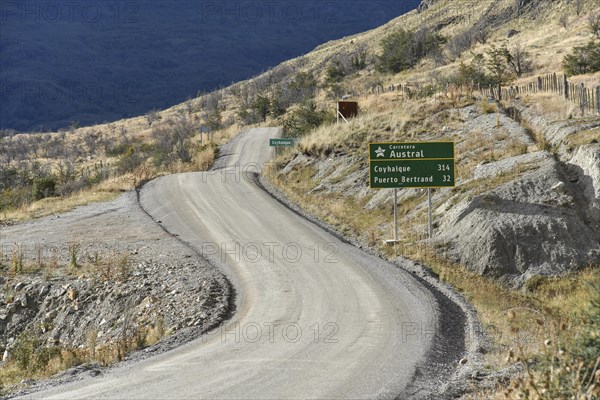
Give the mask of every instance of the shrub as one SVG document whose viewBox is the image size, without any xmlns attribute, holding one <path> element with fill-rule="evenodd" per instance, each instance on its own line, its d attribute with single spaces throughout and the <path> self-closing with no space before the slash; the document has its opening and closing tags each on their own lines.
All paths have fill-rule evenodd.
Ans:
<svg viewBox="0 0 600 400">
<path fill-rule="evenodd" d="M 395 73 L 414 67 L 422 58 L 436 51 L 439 51 L 440 45 L 445 42 L 445 38 L 437 34 L 424 29 L 415 33 L 411 31 L 401 30 L 383 39 L 381 43 L 383 50 L 379 58 L 379 68 L 383 71 Z"/>
<path fill-rule="evenodd" d="M 600 42 L 593 39 L 583 46 L 574 47 L 572 52 L 563 58 L 563 67 L 566 74 L 570 76 L 574 75 L 590 73 L 600 71 Z"/>
<path fill-rule="evenodd" d="M 594 14 L 590 15 L 588 20 L 589 22 L 589 27 L 592 33 L 596 38 L 600 39 L 600 13 L 596 14 Z"/>
<path fill-rule="evenodd" d="M 297 109 L 293 111 L 291 115 L 286 118 L 284 122 L 283 127 L 286 136 L 295 137 L 300 136 L 321 125 L 327 121 L 333 121 L 333 116 L 329 113 L 325 111 L 318 111 L 316 105 L 312 100 L 304 103 Z"/>
<path fill-rule="evenodd" d="M 482 55 L 476 55 L 470 64 L 461 63 L 458 72 L 445 78 L 446 82 L 459 86 L 475 86 L 479 85 L 484 86 L 490 86 L 493 82 L 492 76 L 488 75 L 484 66 L 484 60 Z"/>
<path fill-rule="evenodd" d="M 176 119 L 172 121 L 171 128 L 161 124 L 152 129 L 152 136 L 154 140 L 154 145 L 150 146 L 143 144 L 126 157 L 121 159 L 125 168 L 131 168 L 127 171 L 131 171 L 142 164 L 147 154 L 152 154 L 154 165 L 159 166 L 165 166 L 176 161 L 187 163 L 191 161 L 193 148 L 192 138 L 196 133 L 196 129 L 189 117 L 185 114 L 179 114 Z"/>
<path fill-rule="evenodd" d="M 39 342 L 36 337 L 28 332 L 22 332 L 18 337 L 15 344 L 12 349 L 12 354 L 17 365 L 21 370 L 26 371 L 33 364 L 33 360 L 34 352 L 39 345 Z"/>
<path fill-rule="evenodd" d="M 54 196 L 56 187 L 56 178 L 53 176 L 43 176 L 34 178 L 32 186 L 32 193 L 34 200 L 39 200 L 48 197 Z"/>
<path fill-rule="evenodd" d="M 221 129 L 222 127 L 223 129 L 222 115 L 220 107 L 216 107 L 210 111 L 207 117 L 207 124 L 213 132 Z"/>
<path fill-rule="evenodd" d="M 122 155 L 117 163 L 119 171 L 123 173 L 131 172 L 143 162 L 143 159 L 139 151 L 133 146 L 129 146 L 127 152 Z"/>
<path fill-rule="evenodd" d="M 492 45 L 490 49 L 486 53 L 486 65 L 491 74 L 490 76 L 493 84 L 497 85 L 505 83 L 511 79 L 508 67 L 508 60 L 511 59 L 510 52 L 504 47 L 499 48 Z"/>
<path fill-rule="evenodd" d="M 283 90 L 278 84 L 273 91 L 270 99 L 269 110 L 271 117 L 276 118 L 284 114 L 287 110 L 287 106 L 283 99 Z"/>
<path fill-rule="evenodd" d="M 342 81 L 346 74 L 345 70 L 339 61 L 335 61 L 330 63 L 326 71 L 326 81 L 328 85 L 331 85 Z"/>
<path fill-rule="evenodd" d="M 262 95 L 258 95 L 254 100 L 251 105 L 252 109 L 256 111 L 256 112 L 261 118 L 262 122 L 266 122 L 266 118 L 270 111 L 271 103 L 268 97 Z"/>
<path fill-rule="evenodd" d="M 161 117 L 159 113 L 156 109 L 153 109 L 145 114 L 145 117 L 149 126 L 150 126 L 155 122 L 161 119 Z M 189 102 L 186 104 L 190 104 Z"/>
<path fill-rule="evenodd" d="M 520 43 L 516 43 L 511 49 L 505 49 L 504 53 L 506 61 L 516 76 L 519 77 L 526 73 L 530 72 L 532 69 L 532 62 L 529 53 L 524 45 Z"/>
<path fill-rule="evenodd" d="M 311 73 L 305 72 L 300 72 L 295 76 L 293 80 L 289 85 L 289 91 L 288 95 L 292 95 L 296 103 L 302 103 L 314 97 L 314 93 L 317 87 L 317 82 L 315 78 Z"/>
<path fill-rule="evenodd" d="M 356 70 L 362 70 L 366 68 L 367 62 L 367 53 L 366 49 L 359 49 L 356 54 L 351 57 L 351 61 L 352 67 Z"/>
</svg>

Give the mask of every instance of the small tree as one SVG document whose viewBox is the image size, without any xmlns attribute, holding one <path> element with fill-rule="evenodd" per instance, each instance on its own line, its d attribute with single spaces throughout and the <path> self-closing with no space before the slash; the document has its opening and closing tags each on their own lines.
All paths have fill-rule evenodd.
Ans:
<svg viewBox="0 0 600 400">
<path fill-rule="evenodd" d="M 276 118 L 282 115 L 286 112 L 286 107 L 282 99 L 282 90 L 280 86 L 278 86 L 273 90 L 270 102 L 270 113 L 273 118 Z"/>
<path fill-rule="evenodd" d="M 259 94 L 254 100 L 252 103 L 252 109 L 254 109 L 259 115 L 263 123 L 264 122 L 265 122 L 270 109 L 270 101 L 268 97 Z"/>
<path fill-rule="evenodd" d="M 319 111 L 313 101 L 308 101 L 304 103 L 289 116 L 285 120 L 283 126 L 286 135 L 294 137 L 300 136 L 321 125 L 329 119 L 334 120 L 326 111 Z"/>
<path fill-rule="evenodd" d="M 509 50 L 505 50 L 505 55 L 506 61 L 510 67 L 517 77 L 521 77 L 525 73 L 531 72 L 532 67 L 532 63 L 529 52 L 526 51 L 526 47 L 522 43 L 518 42 Z"/>
<path fill-rule="evenodd" d="M 56 188 L 56 178 L 52 176 L 40 176 L 42 177 L 37 177 L 33 180 L 32 189 L 32 195 L 35 200 L 39 200 L 48 197 L 54 196 Z"/>
<path fill-rule="evenodd" d="M 355 70 L 361 70 L 365 68 L 366 68 L 367 62 L 367 57 L 368 55 L 367 51 L 365 47 L 360 47 L 357 51 L 351 58 L 351 62 L 352 66 Z"/>
<path fill-rule="evenodd" d="M 311 73 L 305 72 L 299 72 L 294 78 L 292 82 L 288 85 L 295 98 L 297 102 L 301 103 L 306 101 L 312 98 L 317 87 L 317 81 Z"/>
<path fill-rule="evenodd" d="M 563 14 L 559 17 L 559 24 L 565 29 L 567 29 L 569 21 L 569 18 L 567 13 Z"/>
<path fill-rule="evenodd" d="M 328 65 L 326 72 L 326 81 L 328 85 L 338 83 L 342 81 L 346 74 L 344 69 L 339 60 L 336 60 Z"/>
<path fill-rule="evenodd" d="M 590 15 L 588 20 L 589 22 L 589 28 L 596 38 L 600 39 L 600 13 L 598 14 L 594 14 Z"/>
<path fill-rule="evenodd" d="M 492 46 L 486 53 L 486 65 L 491 74 L 492 83 L 496 85 L 504 83 L 510 79 L 507 73 L 507 61 L 511 55 L 505 47 L 501 48 L 497 48 L 496 46 Z"/>
<path fill-rule="evenodd" d="M 153 123 L 159 120 L 160 120 L 161 117 L 158 111 L 154 109 L 145 114 L 146 121 L 147 119 L 148 126 L 152 126 Z"/>
<path fill-rule="evenodd" d="M 491 77 L 486 73 L 483 55 L 477 53 L 470 64 L 461 63 L 457 74 L 453 76 L 449 77 L 449 81 L 459 86 L 465 86 L 476 85 L 487 86 L 493 83 Z"/>
<path fill-rule="evenodd" d="M 384 70 L 384 71 L 396 73 L 414 66 L 418 60 L 417 60 L 414 49 L 414 34 L 409 31 L 402 30 L 399 31 L 383 39 L 381 43 L 383 50 L 379 60 L 380 69 Z"/>
</svg>

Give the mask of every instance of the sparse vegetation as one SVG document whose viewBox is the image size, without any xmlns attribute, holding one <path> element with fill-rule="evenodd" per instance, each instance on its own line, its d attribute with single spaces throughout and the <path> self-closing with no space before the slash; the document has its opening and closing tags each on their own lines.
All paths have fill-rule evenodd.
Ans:
<svg viewBox="0 0 600 400">
<path fill-rule="evenodd" d="M 397 32 L 390 35 L 381 41 L 382 53 L 379 58 L 379 68 L 383 71 L 395 73 L 414 67 L 420 60 L 426 56 L 437 52 L 446 40 L 438 34 L 433 33 L 426 29 L 422 29 L 416 32 L 408 31 L 402 29 Z"/>
<path fill-rule="evenodd" d="M 596 13 L 598 14 L 590 14 L 589 19 L 588 17 L 589 28 L 593 35 L 598 39 L 600 39 L 600 13 Z"/>
<path fill-rule="evenodd" d="M 311 101 L 307 101 L 301 105 L 296 109 L 284 120 L 283 127 L 286 136 L 295 137 L 299 137 L 327 122 L 332 122 L 333 120 L 331 113 L 324 110 L 318 110 L 315 102 Z"/>
<path fill-rule="evenodd" d="M 565 56 L 563 60 L 563 67 L 567 75 L 577 75 L 600 71 L 600 42 L 592 38 L 586 45 L 574 47 L 571 53 Z"/>
</svg>

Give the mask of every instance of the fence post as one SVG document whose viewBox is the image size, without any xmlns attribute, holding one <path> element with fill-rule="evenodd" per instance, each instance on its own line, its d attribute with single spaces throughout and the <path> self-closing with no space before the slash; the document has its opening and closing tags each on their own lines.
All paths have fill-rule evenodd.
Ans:
<svg viewBox="0 0 600 400">
<path fill-rule="evenodd" d="M 595 88 L 596 96 L 596 111 L 599 115 L 600 113 L 600 86 L 598 86 Z"/>
<path fill-rule="evenodd" d="M 586 100 L 586 91 L 583 81 L 580 86 L 581 87 L 580 94 L 580 107 L 582 116 L 586 115 L 585 114 Z"/>
<path fill-rule="evenodd" d="M 569 99 L 569 88 L 567 76 L 568 75 L 564 74 L 563 75 L 564 94 L 565 99 Z"/>
</svg>

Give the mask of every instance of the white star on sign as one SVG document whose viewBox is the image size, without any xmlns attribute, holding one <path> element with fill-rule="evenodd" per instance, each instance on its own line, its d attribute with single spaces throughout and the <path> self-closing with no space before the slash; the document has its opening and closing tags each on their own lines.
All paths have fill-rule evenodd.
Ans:
<svg viewBox="0 0 600 400">
<path fill-rule="evenodd" d="M 379 146 L 378 149 L 375 150 L 376 156 L 377 157 L 385 157 L 385 150 Z"/>
</svg>

